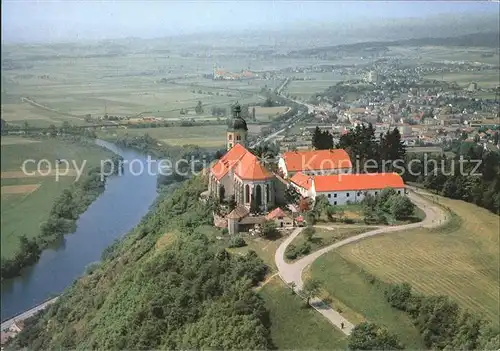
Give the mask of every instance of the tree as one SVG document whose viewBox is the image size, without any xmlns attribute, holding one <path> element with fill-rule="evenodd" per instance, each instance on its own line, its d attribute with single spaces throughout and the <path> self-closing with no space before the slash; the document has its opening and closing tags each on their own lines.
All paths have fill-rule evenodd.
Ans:
<svg viewBox="0 0 500 351">
<path fill-rule="evenodd" d="M 24 121 L 23 124 L 23 129 L 26 135 L 28 133 L 29 125 L 27 121 Z"/>
<path fill-rule="evenodd" d="M 319 150 L 323 150 L 332 149 L 334 145 L 333 140 L 333 136 L 327 131 L 322 132 L 317 126 L 313 134 L 312 141 L 312 145 L 315 149 Z"/>
<path fill-rule="evenodd" d="M 306 280 L 303 287 L 302 292 L 305 296 L 307 300 L 307 305 L 309 305 L 310 301 L 310 299 L 319 293 L 320 288 L 320 284 L 318 280 L 314 279 L 309 279 L 307 280 Z"/>
<path fill-rule="evenodd" d="M 285 190 L 284 197 L 287 204 L 297 204 L 297 202 L 301 199 L 301 195 L 300 194 L 295 187 L 289 185 Z"/>
<path fill-rule="evenodd" d="M 299 203 L 299 211 L 303 213 L 306 212 L 308 212 L 310 209 L 310 201 L 308 199 L 304 198 L 300 198 Z"/>
<path fill-rule="evenodd" d="M 408 197 L 399 195 L 393 195 L 390 199 L 390 211 L 392 215 L 393 215 L 395 219 L 403 219 L 408 218 L 414 214 L 415 210 L 415 206 Z"/>
<path fill-rule="evenodd" d="M 266 220 L 262 225 L 262 233 L 261 231 L 262 236 L 267 238 L 271 238 L 275 237 L 278 233 L 277 227 L 276 223 L 272 220 Z"/>
<path fill-rule="evenodd" d="M 197 114 L 202 114 L 203 112 L 203 108 L 201 100 L 200 102 L 199 100 L 195 108 L 196 115 Z"/>
<path fill-rule="evenodd" d="M 307 241 L 311 241 L 313 236 L 315 233 L 315 228 L 313 226 L 309 225 L 303 230 L 303 235 L 306 240 Z"/>
<path fill-rule="evenodd" d="M 263 104 L 264 107 L 273 107 L 274 105 L 274 103 L 271 97 L 268 96 Z"/>
<path fill-rule="evenodd" d="M 351 350 L 386 350 L 403 349 L 403 348 L 396 335 L 392 334 L 384 327 L 382 327 L 374 323 L 367 322 L 363 322 L 355 326 L 348 339 L 348 348 Z"/>
<path fill-rule="evenodd" d="M 327 216 L 327 210 L 330 205 L 330 204 L 327 197 L 324 195 L 320 195 L 316 197 L 314 207 L 315 210 L 318 214 L 320 217 L 322 213 L 323 214 L 326 216 Z"/>
<path fill-rule="evenodd" d="M 48 129 L 49 133 L 50 136 L 53 137 L 57 136 L 57 129 L 55 125 L 53 124 L 51 124 Z"/>
</svg>

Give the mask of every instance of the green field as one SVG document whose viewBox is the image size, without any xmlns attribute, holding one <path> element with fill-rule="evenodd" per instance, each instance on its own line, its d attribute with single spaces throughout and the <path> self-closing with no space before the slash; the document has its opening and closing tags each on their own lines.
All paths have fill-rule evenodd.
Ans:
<svg viewBox="0 0 500 351">
<path fill-rule="evenodd" d="M 224 147 L 226 142 L 226 135 L 227 125 L 203 125 L 205 126 L 181 127 L 142 128 L 111 128 L 108 130 L 98 132 L 98 135 L 103 137 L 110 136 L 123 136 L 127 134 L 133 136 L 139 136 L 147 133 L 153 138 L 165 143 L 173 145 L 184 145 L 191 144 L 198 145 L 201 147 Z"/>
<path fill-rule="evenodd" d="M 500 85 L 500 78 L 497 71 L 493 70 L 486 70 L 478 72 L 457 72 L 438 74 L 428 75 L 424 78 L 439 80 L 443 80 L 449 82 L 456 82 L 459 86 L 467 88 L 470 83 L 474 82 L 478 83 L 478 89 L 484 88 L 482 89 L 494 88 Z"/>
<path fill-rule="evenodd" d="M 366 232 L 374 228 L 368 227 L 358 227 L 354 226 L 349 228 L 350 227 L 333 227 L 333 226 L 329 229 L 316 227 L 315 232 L 310 241 L 308 243 L 306 238 L 302 235 L 297 236 L 290 244 L 298 247 L 302 245 L 307 243 L 309 244 L 311 248 L 310 252 L 314 252 L 321 248 L 332 244 L 336 242 L 347 238 L 353 236 Z M 298 259 L 302 256 L 298 256 L 297 259 Z"/>
<path fill-rule="evenodd" d="M 413 325 L 410 319 L 404 312 L 393 309 L 386 300 L 382 289 L 375 284 L 371 284 L 365 274 L 355 265 L 348 262 L 335 252 L 331 252 L 322 256 L 312 264 L 310 273 L 312 277 L 320 281 L 325 292 L 322 296 L 324 300 L 333 300 L 332 306 L 336 309 L 340 308 L 345 317 L 353 322 L 358 323 L 364 319 L 388 327 L 391 332 L 396 333 L 407 348 L 414 349 L 424 349 L 417 329 Z"/>
<path fill-rule="evenodd" d="M 1 155 L 2 186 L 1 205 L 1 257 L 11 258 L 15 253 L 18 247 L 18 236 L 24 234 L 29 238 L 36 237 L 40 231 L 40 224 L 48 219 L 54 199 L 74 182 L 75 176 L 66 176 L 60 177 L 59 181 L 55 181 L 55 175 L 42 177 L 38 176 L 29 177 L 22 174 L 21 166 L 26 159 L 40 160 L 45 159 L 49 160 L 55 168 L 55 159 L 65 159 L 69 161 L 75 160 L 79 168 L 84 160 L 86 160 L 84 172 L 92 166 L 98 166 L 101 159 L 107 159 L 113 155 L 97 146 L 88 146 L 55 140 L 45 140 L 38 142 L 30 142 L 31 140 L 18 137 L 2 137 Z M 33 164 L 28 164 L 26 168 L 30 172 L 36 169 Z M 4 172 L 19 172 L 18 176 L 9 175 Z M 28 188 L 36 185 L 40 186 L 33 191 Z"/>
<path fill-rule="evenodd" d="M 50 45 L 42 46 L 4 46 L 2 52 L 5 57 L 17 63 L 14 67 L 2 70 L 2 118 L 11 123 L 19 124 L 26 120 L 33 126 L 47 126 L 51 124 L 61 124 L 65 119 L 74 124 L 82 123 L 84 115 L 89 114 L 96 117 L 107 115 L 133 116 L 141 113 L 170 119 L 180 117 L 180 108 L 193 111 L 198 101 L 202 101 L 205 111 L 203 116 L 210 117 L 211 106 L 228 107 L 236 101 L 245 104 L 252 104 L 264 101 L 265 97 L 258 94 L 265 85 L 273 86 L 272 82 L 260 79 L 241 81 L 214 81 L 202 75 L 212 72 L 213 61 L 185 55 L 181 47 L 168 54 L 152 49 L 146 53 L 132 44 L 127 47 L 127 54 L 109 54 L 108 49 L 98 45 L 92 46 L 67 44 L 54 47 Z M 237 72 L 244 68 L 239 59 L 222 59 L 218 62 L 223 68 Z M 44 107 L 33 105 L 21 99 L 27 97 Z M 162 46 L 161 41 L 157 45 Z"/>
<path fill-rule="evenodd" d="M 341 81 L 360 78 L 357 76 L 344 76 L 329 72 L 325 72 L 321 73 L 295 73 L 297 78 L 312 79 L 314 80 L 292 80 L 285 89 L 285 92 L 292 96 L 296 96 L 299 98 L 307 99 L 315 93 L 323 92 L 325 90 Z"/>
<path fill-rule="evenodd" d="M 500 259 L 499 238 L 500 224 L 497 216 L 484 209 L 465 202 L 438 197 L 440 202 L 456 214 L 448 225 L 433 230 L 421 228 L 403 232 L 384 235 L 371 238 L 339 248 L 338 254 L 328 254 L 313 264 L 313 273 L 329 277 L 343 270 L 348 262 L 349 267 L 357 266 L 382 280 L 390 282 L 408 282 L 418 291 L 427 294 L 441 294 L 449 296 L 463 307 L 498 324 L 500 297 Z M 348 298 L 339 289 L 344 288 L 351 292 L 356 290 L 344 274 L 341 285 L 336 285 L 332 295 L 339 299 Z M 372 304 L 372 299 L 360 300 L 351 302 L 351 307 L 357 311 L 362 312 Z M 335 255 L 340 255 L 341 260 Z"/>
<path fill-rule="evenodd" d="M 321 315 L 310 307 L 306 307 L 305 302 L 296 295 L 292 295 L 291 290 L 277 277 L 275 277 L 259 291 L 259 295 L 264 299 L 266 307 L 269 311 L 269 315 L 271 324 L 271 337 L 277 349 L 290 350 L 324 350 L 347 349 L 346 337 L 334 327 Z"/>
</svg>

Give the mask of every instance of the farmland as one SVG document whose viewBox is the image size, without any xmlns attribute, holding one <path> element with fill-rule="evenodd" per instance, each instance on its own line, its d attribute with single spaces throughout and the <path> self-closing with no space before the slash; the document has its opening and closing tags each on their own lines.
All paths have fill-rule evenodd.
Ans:
<svg viewBox="0 0 500 351">
<path fill-rule="evenodd" d="M 75 160 L 79 167 L 85 159 L 86 161 L 84 172 L 92 166 L 98 166 L 101 159 L 109 158 L 111 154 L 98 147 L 87 146 L 55 140 L 44 140 L 40 141 L 16 137 L 2 137 L 1 154 L 2 152 L 1 165 L 2 177 L 1 181 L 2 189 L 1 199 L 2 203 L 1 216 L 1 257 L 10 258 L 15 254 L 18 246 L 18 236 L 24 234 L 28 238 L 36 237 L 40 231 L 40 224 L 48 219 L 52 205 L 55 199 L 59 195 L 75 181 L 75 172 L 69 172 L 67 176 L 61 176 L 57 182 L 54 173 L 44 176 L 37 174 L 29 176 L 22 173 L 21 168 L 24 160 L 31 159 L 36 160 L 47 159 L 54 167 L 56 159 L 65 159 L 69 161 Z M 27 164 L 26 168 L 29 173 L 35 170 L 34 164 Z"/>
<path fill-rule="evenodd" d="M 123 116 L 147 115 L 168 119 L 191 118 L 211 118 L 211 106 L 228 107 L 237 100 L 242 104 L 260 103 L 266 99 L 258 93 L 265 87 L 272 88 L 280 82 L 258 79 L 244 81 L 214 81 L 203 76 L 212 72 L 213 60 L 201 59 L 197 57 L 186 57 L 182 48 L 177 48 L 167 54 L 161 50 L 146 52 L 131 45 L 126 45 L 127 54 L 116 55 L 102 52 L 106 50 L 99 45 L 90 47 L 69 45 L 49 46 L 9 46 L 4 49 L 5 58 L 18 62 L 17 66 L 2 71 L 2 118 L 13 124 L 20 124 L 26 121 L 33 126 L 57 125 L 65 121 L 75 124 L 82 124 L 87 113 L 96 118 L 105 114 Z M 239 70 L 243 68 L 239 60 L 220 58 L 219 62 L 226 69 Z M 196 115 L 193 110 L 199 100 L 203 103 L 204 111 L 201 115 Z M 180 115 L 180 109 L 188 109 L 192 114 Z M 34 102 L 30 104 L 26 98 Z M 269 113 L 265 113 L 266 120 Z"/>
<path fill-rule="evenodd" d="M 344 284 L 334 286 L 325 279 L 327 287 L 333 295 L 351 308 L 363 314 L 369 319 L 375 317 L 367 311 L 373 303 L 372 297 L 367 294 L 366 298 L 355 301 L 349 297 L 349 292 L 357 288 L 344 272 L 347 268 L 353 272 L 362 270 L 387 282 L 409 282 L 417 291 L 427 294 L 441 294 L 449 296 L 460 305 L 498 324 L 499 300 L 499 224 L 498 217 L 486 210 L 465 202 L 443 198 L 439 198 L 439 202 L 452 210 L 454 214 L 450 222 L 442 227 L 431 230 L 422 228 L 370 238 L 341 248 L 337 253 L 329 253 L 313 264 L 311 272 L 319 277 L 329 277 L 337 275 L 342 278 Z M 389 323 L 389 319 L 384 317 L 384 322 Z"/>
<path fill-rule="evenodd" d="M 479 72 L 453 72 L 447 73 L 440 75 L 430 75 L 426 76 L 426 78 L 438 80 L 443 80 L 449 82 L 455 82 L 461 87 L 467 88 L 470 83 L 474 82 L 478 83 L 478 88 L 482 88 L 485 89 L 490 88 L 494 88 L 500 85 L 500 79 L 498 75 L 498 71 L 494 70 L 487 70 Z"/>
<path fill-rule="evenodd" d="M 208 125 L 204 126 L 180 127 L 137 128 L 117 129 L 99 131 L 98 136 L 104 137 L 109 136 L 122 136 L 126 135 L 135 136 L 140 136 L 146 134 L 146 133 L 153 138 L 170 145 L 185 145 L 190 144 L 213 148 L 225 146 L 225 135 L 227 127 L 224 125 Z"/>
</svg>

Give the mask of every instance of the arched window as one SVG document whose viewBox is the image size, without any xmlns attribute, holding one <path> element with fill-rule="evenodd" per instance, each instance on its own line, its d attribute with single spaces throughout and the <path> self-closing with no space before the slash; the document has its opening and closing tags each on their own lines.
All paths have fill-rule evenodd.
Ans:
<svg viewBox="0 0 500 351">
<path fill-rule="evenodd" d="M 245 187 L 245 203 L 249 203 L 250 201 L 250 189 L 248 183 Z"/>
<path fill-rule="evenodd" d="M 239 141 L 241 140 L 241 136 L 239 134 L 236 136 L 236 140 Z"/>
<path fill-rule="evenodd" d="M 261 185 L 256 185 L 254 189 L 254 196 L 255 204 L 258 208 L 259 207 L 262 205 L 262 192 Z"/>
<path fill-rule="evenodd" d="M 231 134 L 229 134 L 228 137 L 229 140 L 232 140 L 233 139 L 233 135 Z"/>
<path fill-rule="evenodd" d="M 270 188 L 269 184 L 266 184 L 266 201 L 269 203 L 271 199 L 270 196 Z"/>
</svg>

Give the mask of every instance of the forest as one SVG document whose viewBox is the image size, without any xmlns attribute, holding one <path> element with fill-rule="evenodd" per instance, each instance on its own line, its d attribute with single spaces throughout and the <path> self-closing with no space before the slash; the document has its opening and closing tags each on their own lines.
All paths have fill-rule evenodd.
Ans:
<svg viewBox="0 0 500 351">
<path fill-rule="evenodd" d="M 26 327 L 13 342 L 10 348 L 54 349 L 58 348 L 109 349 L 266 349 L 274 348 L 270 339 L 268 314 L 261 299 L 252 289 L 266 274 L 267 268 L 253 251 L 244 256 L 231 256 L 212 239 L 204 233 L 204 225 L 210 224 L 211 204 L 199 202 L 198 196 L 207 185 L 198 177 L 187 181 L 171 194 L 164 193 L 156 203 L 154 208 L 130 234 L 107 250 L 102 262 L 87 275 L 78 280 L 47 310 L 27 321 Z"/>
</svg>

